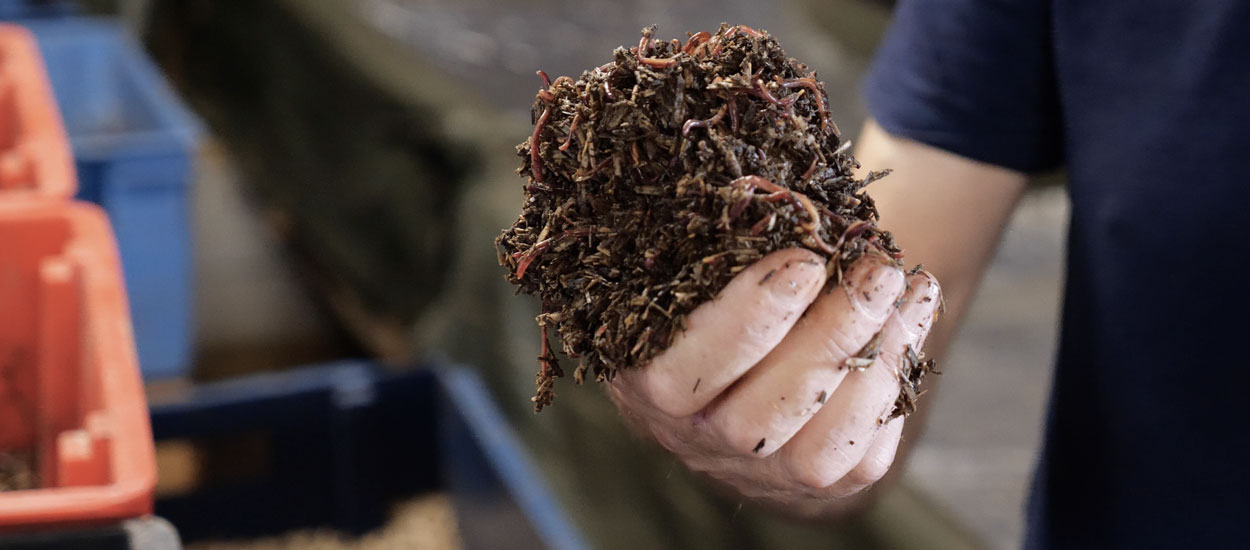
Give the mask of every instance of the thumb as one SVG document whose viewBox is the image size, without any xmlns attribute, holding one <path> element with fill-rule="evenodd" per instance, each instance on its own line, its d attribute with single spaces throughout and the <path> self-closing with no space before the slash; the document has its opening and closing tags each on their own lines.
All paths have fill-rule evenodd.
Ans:
<svg viewBox="0 0 1250 550">
<path fill-rule="evenodd" d="M 804 311 L 816 298 L 826 279 L 825 258 L 805 249 L 791 248 L 771 253 L 742 271 L 711 301 L 698 306 L 687 319 L 687 330 L 676 337 L 672 345 L 644 367 L 623 372 L 617 377 L 620 382 L 634 386 L 637 393 L 669 416 L 687 416 L 700 410 L 758 362 L 782 340 Z"/>
</svg>

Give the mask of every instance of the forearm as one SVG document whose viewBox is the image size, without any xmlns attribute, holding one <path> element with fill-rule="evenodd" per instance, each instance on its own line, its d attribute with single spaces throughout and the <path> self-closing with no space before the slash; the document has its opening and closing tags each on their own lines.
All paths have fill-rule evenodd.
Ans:
<svg viewBox="0 0 1250 550">
<path fill-rule="evenodd" d="M 1026 187 L 1027 178 L 1024 174 L 970 160 L 921 143 L 894 137 L 869 119 L 857 140 L 855 154 L 864 172 L 889 168 L 894 172 L 867 189 L 879 208 L 882 227 L 889 230 L 903 249 L 909 266 L 920 263 L 941 282 L 947 309 L 928 337 L 925 347 L 927 355 L 940 358 L 944 353 L 974 295 L 979 281 L 995 249 L 1007 220 Z M 879 486 L 886 486 L 901 473 L 906 456 L 925 425 L 928 409 L 923 403 L 917 413 L 908 418 L 895 460 L 895 466 Z M 857 510 L 874 498 L 875 491 L 867 491 L 831 507 L 828 515 L 836 516 Z"/>
<path fill-rule="evenodd" d="M 1027 177 L 1021 173 L 971 160 L 924 144 L 892 136 L 870 119 L 866 124 L 856 145 L 856 156 L 864 171 L 888 168 L 894 172 L 868 189 L 881 215 L 881 226 L 890 231 L 904 251 L 907 264 L 920 263 L 941 282 L 946 305 L 943 321 L 935 327 L 926 345 L 929 355 L 941 356 L 974 294 L 979 281 L 996 247 L 1006 222 L 1026 187 Z"/>
</svg>

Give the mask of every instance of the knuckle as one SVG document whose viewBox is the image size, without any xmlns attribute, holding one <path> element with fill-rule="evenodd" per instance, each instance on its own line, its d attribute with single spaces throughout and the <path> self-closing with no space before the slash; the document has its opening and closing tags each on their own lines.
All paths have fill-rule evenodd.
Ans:
<svg viewBox="0 0 1250 550">
<path fill-rule="evenodd" d="M 892 456 L 879 456 L 867 457 L 848 474 L 851 483 L 858 486 L 866 486 L 874 484 L 885 476 L 888 472 L 892 464 Z"/>
<path fill-rule="evenodd" d="M 789 427 L 782 413 L 774 408 L 750 406 L 746 403 L 735 402 L 732 396 L 714 409 L 708 420 L 712 431 L 720 444 L 732 455 L 752 459 L 766 458 L 774 454 L 788 439 L 787 431 Z"/>
<path fill-rule="evenodd" d="M 677 385 L 673 380 L 656 370 L 644 368 L 639 375 L 640 389 L 647 402 L 661 413 L 671 417 L 681 417 L 688 416 L 698 411 L 700 407 L 690 396 L 684 395 L 672 389 Z"/>
<path fill-rule="evenodd" d="M 709 420 L 713 431 L 717 439 L 727 450 L 736 455 L 746 457 L 763 457 L 772 453 L 764 449 L 770 437 L 759 424 L 750 420 L 750 416 L 743 413 L 740 407 L 728 406 L 718 409 Z"/>
<path fill-rule="evenodd" d="M 837 482 L 839 478 L 832 474 L 833 469 L 814 464 L 808 466 L 799 468 L 795 473 L 795 479 L 802 485 L 807 488 L 814 489 L 822 489 L 830 486 Z"/>
<path fill-rule="evenodd" d="M 791 461 L 791 469 L 794 479 L 803 486 L 812 489 L 822 489 L 831 486 L 844 476 L 846 472 L 844 464 L 844 455 L 836 450 Z"/>
<path fill-rule="evenodd" d="M 672 397 L 670 393 L 661 393 L 659 398 L 652 401 L 657 410 L 669 417 L 677 418 L 689 416 L 698 411 L 698 406 L 684 399 L 677 397 Z"/>
</svg>

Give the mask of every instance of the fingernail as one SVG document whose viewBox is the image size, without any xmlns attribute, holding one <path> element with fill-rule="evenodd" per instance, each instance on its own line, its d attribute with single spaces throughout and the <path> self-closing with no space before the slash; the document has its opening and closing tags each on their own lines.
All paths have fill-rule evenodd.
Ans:
<svg viewBox="0 0 1250 550">
<path fill-rule="evenodd" d="M 898 296 L 903 292 L 905 285 L 905 278 L 901 270 L 891 265 L 870 260 L 857 263 L 847 275 L 847 291 L 853 301 L 867 314 L 875 319 L 880 319 L 889 314 Z"/>
<path fill-rule="evenodd" d="M 789 260 L 765 277 L 773 295 L 786 299 L 797 299 L 808 294 L 813 289 L 824 281 L 825 267 L 822 263 L 807 259 Z"/>
<path fill-rule="evenodd" d="M 904 295 L 904 300 L 899 309 L 900 318 L 906 328 L 910 331 L 924 330 L 931 321 L 940 301 L 940 287 L 932 275 L 923 272 L 909 277 L 910 290 Z"/>
</svg>

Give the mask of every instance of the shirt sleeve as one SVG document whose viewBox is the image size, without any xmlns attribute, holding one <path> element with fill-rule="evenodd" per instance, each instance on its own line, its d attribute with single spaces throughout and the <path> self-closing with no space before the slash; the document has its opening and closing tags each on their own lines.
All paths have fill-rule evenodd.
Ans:
<svg viewBox="0 0 1250 550">
<path fill-rule="evenodd" d="M 864 86 L 870 113 L 886 131 L 972 159 L 1024 172 L 1036 172 L 1056 168 L 1062 160 L 1060 111 L 1054 71 L 1050 9 L 1048 0 L 901 0 Z"/>
</svg>

